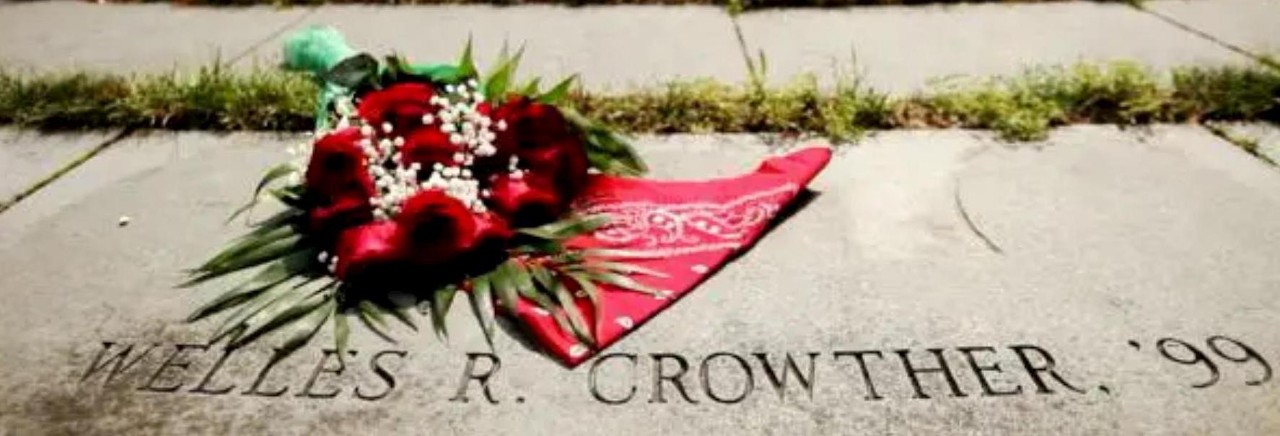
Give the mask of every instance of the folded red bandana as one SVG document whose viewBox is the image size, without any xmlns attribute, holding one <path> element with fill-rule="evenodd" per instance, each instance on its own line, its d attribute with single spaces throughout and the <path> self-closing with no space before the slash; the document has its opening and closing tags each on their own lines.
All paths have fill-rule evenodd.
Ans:
<svg viewBox="0 0 1280 436">
<path fill-rule="evenodd" d="M 772 221 L 825 166 L 831 158 L 831 149 L 814 146 L 767 159 L 754 172 L 731 178 L 695 181 L 665 181 L 594 175 L 576 209 L 583 214 L 608 214 L 611 219 L 608 225 L 573 241 L 574 246 L 625 250 L 638 255 L 627 263 L 664 273 L 665 277 L 634 275 L 635 281 L 663 291 L 658 296 L 600 286 L 600 323 L 587 300 L 577 302 L 589 324 L 597 326 L 598 348 L 594 349 L 578 341 L 572 332 L 563 331 L 550 314 L 533 304 L 522 300 L 517 315 L 530 325 L 537 340 L 556 357 L 572 368 L 617 341 L 693 289 L 733 257 L 751 246 Z"/>
</svg>

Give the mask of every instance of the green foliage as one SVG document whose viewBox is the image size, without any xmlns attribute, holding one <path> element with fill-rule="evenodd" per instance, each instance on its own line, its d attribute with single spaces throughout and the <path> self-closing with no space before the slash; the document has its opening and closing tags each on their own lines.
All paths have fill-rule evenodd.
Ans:
<svg viewBox="0 0 1280 436">
<path fill-rule="evenodd" d="M 1089 122 L 1129 125 L 1164 120 L 1164 107 L 1168 100 L 1167 92 L 1158 85 L 1154 75 L 1142 67 L 1129 63 L 1117 63 L 1106 66 L 1082 64 L 1073 67 L 1032 70 L 1013 78 L 999 78 L 976 84 L 953 85 L 939 93 L 912 99 L 910 106 L 929 113 L 927 117 L 937 124 L 994 129 L 1007 139 L 1016 140 L 1042 139 L 1050 126 Z"/>
<path fill-rule="evenodd" d="M 1277 101 L 1280 96 L 1280 72 L 1274 69 L 1254 68 L 1216 67 L 1177 70 L 1172 74 L 1173 89 L 1172 102 L 1173 110 L 1183 117 L 1198 120 L 1256 120 L 1280 121 L 1280 105 Z"/>
<path fill-rule="evenodd" d="M 992 129 L 1011 141 L 1041 138 L 1051 126 L 1075 123 L 1106 123 L 1195 122 L 1213 120 L 1280 122 L 1280 72 L 1264 66 L 1182 67 L 1164 75 L 1127 63 L 1037 69 L 1018 76 L 982 81 L 956 81 L 916 95 L 894 99 L 863 85 L 855 75 L 837 76 L 834 85 L 822 86 L 813 76 L 803 76 L 784 86 L 733 85 L 704 79 L 672 82 L 657 87 L 615 94 L 585 92 L 566 82 L 534 97 L 554 99 L 584 118 L 631 133 L 780 132 L 818 134 L 839 140 L 856 138 L 869 129 L 949 127 Z M 169 74 L 154 76 L 123 76 L 100 74 L 20 74 L 0 69 L 0 123 L 52 129 L 72 129 L 133 126 L 151 128 L 225 130 L 310 130 L 317 85 L 302 77 L 274 72 L 234 72 L 210 67 L 192 74 Z M 608 153 L 621 138 L 615 134 L 597 137 L 600 153 Z"/>
</svg>

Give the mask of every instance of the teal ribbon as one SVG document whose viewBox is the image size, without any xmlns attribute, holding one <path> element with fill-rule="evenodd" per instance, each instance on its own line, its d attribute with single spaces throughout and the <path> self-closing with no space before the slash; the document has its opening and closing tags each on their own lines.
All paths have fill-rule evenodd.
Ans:
<svg viewBox="0 0 1280 436">
<path fill-rule="evenodd" d="M 334 81 L 349 72 L 360 72 L 355 77 L 366 77 L 365 72 L 372 71 L 379 75 L 382 71 L 375 59 L 352 48 L 338 30 L 327 26 L 312 26 L 293 33 L 285 40 L 283 69 L 307 73 L 316 80 L 320 88 L 315 111 L 315 129 L 322 130 L 330 128 L 328 109 L 338 98 L 350 96 L 355 92 L 347 85 Z M 465 79 L 460 68 L 449 64 L 405 64 L 398 67 L 398 72 L 426 78 L 435 83 L 455 83 Z"/>
<path fill-rule="evenodd" d="M 320 130 L 327 129 L 329 125 L 328 109 L 335 99 L 352 94 L 351 89 L 328 80 L 327 73 L 344 61 L 360 55 L 358 51 L 351 47 L 340 32 L 329 26 L 312 26 L 293 33 L 286 40 L 283 53 L 284 63 L 283 67 L 287 70 L 308 73 L 317 81 L 321 88 L 315 111 L 315 129 Z"/>
</svg>

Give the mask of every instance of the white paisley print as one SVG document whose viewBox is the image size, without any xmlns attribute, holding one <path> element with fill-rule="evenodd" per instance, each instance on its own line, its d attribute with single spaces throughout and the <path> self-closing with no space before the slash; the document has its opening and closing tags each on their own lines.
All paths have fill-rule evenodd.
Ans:
<svg viewBox="0 0 1280 436">
<path fill-rule="evenodd" d="M 776 215 L 783 201 L 793 195 L 799 188 L 794 182 L 776 187 L 751 193 L 720 203 L 701 202 L 668 204 L 645 201 L 609 202 L 605 200 L 583 202 L 580 211 L 588 215 L 605 214 L 611 218 L 609 224 L 595 231 L 594 237 L 600 241 L 648 256 L 669 256 L 727 249 L 737 249 L 746 243 L 751 231 L 761 226 Z"/>
</svg>

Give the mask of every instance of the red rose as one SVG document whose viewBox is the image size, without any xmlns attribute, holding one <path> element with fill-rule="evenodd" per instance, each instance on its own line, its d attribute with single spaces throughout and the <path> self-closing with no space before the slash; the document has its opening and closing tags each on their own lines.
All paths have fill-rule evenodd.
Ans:
<svg viewBox="0 0 1280 436">
<path fill-rule="evenodd" d="M 422 126 L 422 119 L 424 115 L 435 113 L 435 108 L 429 103 L 435 92 L 430 85 L 419 83 L 399 83 L 383 89 L 370 92 L 364 95 L 359 103 L 357 110 L 360 117 L 380 132 L 384 122 L 389 123 L 393 126 L 394 130 L 393 134 L 403 135 L 416 128 Z"/>
<path fill-rule="evenodd" d="M 500 154 L 509 156 L 523 150 L 533 149 L 549 145 L 572 136 L 568 122 L 555 106 L 534 102 L 523 96 L 513 96 L 493 111 L 492 119 L 495 124 L 501 121 L 508 127 L 504 130 L 497 130 L 494 144 Z"/>
<path fill-rule="evenodd" d="M 521 151 L 519 157 L 522 167 L 535 174 L 546 176 L 551 179 L 561 199 L 567 203 L 571 202 L 583 189 L 587 181 L 589 164 L 585 149 L 581 142 L 575 139 L 565 139 L 543 147 Z"/>
<path fill-rule="evenodd" d="M 476 238 L 477 226 L 471 210 L 458 200 L 438 189 L 420 191 L 408 199 L 395 219 L 399 226 L 399 242 L 410 259 L 420 264 L 437 264 L 454 259 L 472 247 Z"/>
<path fill-rule="evenodd" d="M 471 244 L 467 249 L 466 257 L 461 262 L 466 268 L 476 270 L 472 272 L 481 273 L 490 270 L 494 266 L 507 258 L 508 241 L 513 237 L 513 232 L 502 218 L 493 213 L 473 214 L 476 225 L 476 230 L 474 238 Z"/>
<path fill-rule="evenodd" d="M 334 275 L 340 279 L 345 280 L 381 265 L 391 264 L 401 257 L 401 253 L 396 243 L 397 227 L 396 223 L 392 221 L 382 221 L 366 224 L 344 230 L 339 236 L 334 252 L 338 257 Z"/>
<path fill-rule="evenodd" d="M 550 178 L 536 173 L 524 173 L 522 177 L 517 178 L 507 174 L 495 176 L 490 185 L 491 194 L 488 199 L 489 207 L 517 227 L 527 227 L 540 225 L 553 221 L 565 212 L 565 205 L 561 197 L 554 188 Z"/>
<path fill-rule="evenodd" d="M 433 163 L 454 164 L 453 156 L 457 153 L 463 151 L 462 146 L 451 142 L 448 134 L 433 126 L 429 126 L 425 128 L 418 128 L 407 135 L 404 146 L 401 150 L 403 164 L 407 166 L 417 162 L 423 169 L 422 174 L 428 174 Z"/>
<path fill-rule="evenodd" d="M 310 213 L 312 227 L 318 231 L 333 230 L 348 225 L 357 224 L 371 219 L 372 209 L 368 201 L 375 193 L 374 184 L 364 166 L 364 156 L 358 142 L 362 137 L 357 129 L 344 129 L 325 136 L 315 143 L 305 174 L 305 186 L 307 195 L 314 203 Z"/>
</svg>

